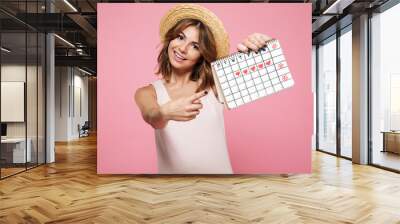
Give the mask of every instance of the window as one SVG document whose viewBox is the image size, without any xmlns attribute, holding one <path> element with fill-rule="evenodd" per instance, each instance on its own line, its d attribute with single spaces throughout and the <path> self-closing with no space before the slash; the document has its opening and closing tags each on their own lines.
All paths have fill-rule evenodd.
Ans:
<svg viewBox="0 0 400 224">
<path fill-rule="evenodd" d="M 350 158 L 352 157 L 352 33 L 351 26 L 349 26 L 343 30 L 340 39 L 340 123 L 340 141 L 341 145 L 340 150 L 342 156 Z"/>
<path fill-rule="evenodd" d="M 332 153 L 336 153 L 336 40 L 336 36 L 331 36 L 326 42 L 319 45 L 318 54 L 318 102 L 318 149 Z"/>
<path fill-rule="evenodd" d="M 398 41 L 400 38 L 400 34 L 397 29 L 400 18 L 400 4 L 399 4 L 379 14 L 375 14 L 371 19 L 371 41 L 372 39 L 371 48 L 371 103 L 371 119 L 372 161 L 373 164 L 382 166 L 397 170 L 400 170 L 400 157 L 399 153 L 388 148 L 389 144 L 395 149 L 400 149 L 400 133 L 391 133 L 391 131 L 400 130 L 400 64 L 398 61 L 398 52 L 400 52 L 400 45 Z"/>
</svg>

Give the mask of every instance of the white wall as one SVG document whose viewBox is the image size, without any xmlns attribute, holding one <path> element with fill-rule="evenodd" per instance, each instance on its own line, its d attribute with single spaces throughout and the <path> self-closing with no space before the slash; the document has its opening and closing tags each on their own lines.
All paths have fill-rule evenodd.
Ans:
<svg viewBox="0 0 400 224">
<path fill-rule="evenodd" d="M 55 141 L 68 141 L 68 123 L 67 123 L 69 115 L 69 110 L 68 112 L 69 105 L 68 101 L 70 96 L 68 96 L 70 80 L 69 69 L 68 67 L 56 67 L 55 70 Z"/>
<path fill-rule="evenodd" d="M 72 126 L 73 127 L 72 131 L 72 135 L 76 137 L 78 137 L 79 133 L 77 128 L 78 124 L 83 125 L 85 121 L 88 121 L 88 77 L 86 76 L 84 77 L 80 75 L 75 75 L 74 78 L 74 88 L 75 86 L 74 98 L 75 102 L 74 103 L 74 109 L 75 113 L 73 113 Z M 81 112 L 78 110 L 81 109 Z M 80 93 L 77 92 L 80 91 Z"/>
<path fill-rule="evenodd" d="M 28 83 L 30 87 L 34 86 L 34 88 L 27 88 L 27 110 L 28 130 L 28 136 L 29 138 L 31 133 L 35 133 L 36 137 L 36 124 L 37 118 L 36 111 L 37 107 L 36 90 L 36 66 L 29 66 L 14 64 L 6 64 L 1 66 L 1 81 L 11 81 L 26 82 L 25 78 L 27 73 Z M 25 130 L 26 122 L 7 122 L 7 137 L 25 137 Z M 7 108 L 2 108 L 3 111 Z M 43 105 L 39 105 L 40 108 Z M 41 70 L 38 71 L 41 73 Z"/>
<path fill-rule="evenodd" d="M 1 81 L 1 122 L 25 122 L 24 114 L 25 90 L 25 82 L 7 82 Z"/>
<path fill-rule="evenodd" d="M 25 63 L 24 65 L 12 64 L 1 65 L 1 81 L 15 81 L 26 82 L 25 78 L 26 74 L 26 69 L 28 69 L 28 75 L 33 73 L 29 72 L 34 68 L 31 66 L 25 67 Z M 25 137 L 25 123 L 23 122 L 9 122 L 11 123 L 7 123 L 7 136 L 10 137 Z M 2 108 L 3 111 L 6 108 Z"/>
<path fill-rule="evenodd" d="M 69 67 L 56 67 L 55 100 L 55 121 L 56 125 L 55 138 L 56 141 L 67 141 L 79 138 L 78 128 L 78 124 L 83 125 L 88 119 L 88 77 L 75 68 Z M 79 108 L 81 105 L 81 113 Z"/>
</svg>

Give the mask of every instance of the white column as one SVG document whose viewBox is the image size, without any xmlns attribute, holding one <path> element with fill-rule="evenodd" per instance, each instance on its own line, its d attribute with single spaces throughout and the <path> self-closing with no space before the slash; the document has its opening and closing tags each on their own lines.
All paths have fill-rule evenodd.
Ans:
<svg viewBox="0 0 400 224">
<path fill-rule="evenodd" d="M 352 87 L 352 93 L 353 97 L 352 104 L 352 159 L 354 163 L 361 164 L 368 164 L 368 60 L 367 62 L 368 54 L 368 15 L 363 15 L 353 20 L 352 29 L 353 32 L 352 37 L 352 68 L 353 72 Z"/>
<path fill-rule="evenodd" d="M 45 163 L 51 163 L 55 162 L 55 147 L 54 143 L 55 127 L 55 45 L 54 34 L 50 33 L 46 35 L 46 159 Z M 50 1 L 46 1 L 46 12 L 54 12 L 54 6 Z"/>
<path fill-rule="evenodd" d="M 50 33 L 46 37 L 46 59 L 47 63 L 46 80 L 47 89 L 46 94 L 46 126 L 46 163 L 50 163 L 55 162 L 55 147 L 54 143 L 55 125 L 55 50 L 54 35 Z"/>
<path fill-rule="evenodd" d="M 56 77 L 55 78 L 55 123 L 55 141 L 68 141 L 72 139 L 70 135 L 72 111 L 71 109 L 72 99 L 71 95 L 72 83 L 71 81 L 72 77 L 72 68 L 64 66 L 58 66 L 55 70 Z"/>
</svg>

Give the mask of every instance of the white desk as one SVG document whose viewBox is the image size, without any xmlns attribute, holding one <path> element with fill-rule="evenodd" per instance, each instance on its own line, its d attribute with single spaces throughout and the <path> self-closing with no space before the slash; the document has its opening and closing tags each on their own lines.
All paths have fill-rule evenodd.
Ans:
<svg viewBox="0 0 400 224">
<path fill-rule="evenodd" d="M 31 146 L 32 142 L 30 138 L 27 138 L 27 146 L 26 155 L 25 152 L 25 138 L 8 138 L 4 139 L 1 139 L 2 148 L 2 152 L 6 152 L 4 151 L 9 150 L 11 149 L 8 147 L 12 147 L 12 154 L 13 160 L 12 158 L 12 163 L 20 163 L 31 162 Z M 27 158 L 27 161 L 24 160 Z"/>
</svg>

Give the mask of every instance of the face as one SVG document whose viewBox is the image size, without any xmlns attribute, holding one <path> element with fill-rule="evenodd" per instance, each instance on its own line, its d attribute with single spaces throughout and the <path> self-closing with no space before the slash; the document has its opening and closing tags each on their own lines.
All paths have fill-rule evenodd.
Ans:
<svg viewBox="0 0 400 224">
<path fill-rule="evenodd" d="M 189 26 L 180 33 L 175 39 L 171 40 L 168 49 L 168 54 L 169 60 L 173 68 L 178 70 L 187 71 L 192 69 L 201 57 L 199 49 L 199 32 L 197 28 L 193 26 Z"/>
</svg>

